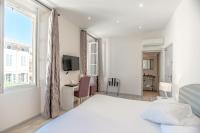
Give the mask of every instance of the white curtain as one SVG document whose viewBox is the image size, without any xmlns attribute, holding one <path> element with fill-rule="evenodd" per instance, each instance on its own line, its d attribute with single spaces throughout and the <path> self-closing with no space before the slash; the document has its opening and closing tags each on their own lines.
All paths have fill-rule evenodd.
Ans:
<svg viewBox="0 0 200 133">
<path fill-rule="evenodd" d="M 98 39 L 98 89 L 99 91 L 102 90 L 103 86 L 104 88 L 104 78 L 103 65 L 104 65 L 103 62 L 104 64 L 103 59 L 103 48 L 102 39 Z"/>
</svg>

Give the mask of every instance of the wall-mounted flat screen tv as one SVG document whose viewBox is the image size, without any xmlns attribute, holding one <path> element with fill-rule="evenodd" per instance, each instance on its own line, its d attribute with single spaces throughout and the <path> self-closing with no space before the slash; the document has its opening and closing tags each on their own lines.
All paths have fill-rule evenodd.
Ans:
<svg viewBox="0 0 200 133">
<path fill-rule="evenodd" d="M 75 71 L 79 70 L 79 57 L 71 56 L 67 55 L 63 55 L 62 61 L 63 65 L 63 70 L 66 71 Z"/>
</svg>

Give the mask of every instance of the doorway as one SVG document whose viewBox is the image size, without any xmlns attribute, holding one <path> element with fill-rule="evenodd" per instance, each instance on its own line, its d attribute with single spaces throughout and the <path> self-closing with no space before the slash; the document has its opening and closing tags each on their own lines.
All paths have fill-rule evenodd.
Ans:
<svg viewBox="0 0 200 133">
<path fill-rule="evenodd" d="M 159 76 L 160 60 L 160 52 L 143 52 L 143 96 L 146 97 L 155 97 L 159 95 Z"/>
</svg>

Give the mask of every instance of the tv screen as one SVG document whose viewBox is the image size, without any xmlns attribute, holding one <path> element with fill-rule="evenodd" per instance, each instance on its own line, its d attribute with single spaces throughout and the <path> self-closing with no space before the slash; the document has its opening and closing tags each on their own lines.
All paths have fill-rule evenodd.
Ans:
<svg viewBox="0 0 200 133">
<path fill-rule="evenodd" d="M 79 57 L 71 56 L 67 55 L 63 55 L 62 64 L 63 62 L 63 70 L 66 71 L 75 71 L 79 70 Z"/>
</svg>

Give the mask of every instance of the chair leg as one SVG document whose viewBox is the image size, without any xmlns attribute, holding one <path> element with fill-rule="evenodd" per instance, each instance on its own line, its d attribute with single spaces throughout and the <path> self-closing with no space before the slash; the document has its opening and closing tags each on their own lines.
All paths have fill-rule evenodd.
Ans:
<svg viewBox="0 0 200 133">
<path fill-rule="evenodd" d="M 80 103 L 80 98 L 78 98 L 78 106 Z"/>
<path fill-rule="evenodd" d="M 108 85 L 107 83 L 106 94 L 108 94 Z"/>
<path fill-rule="evenodd" d="M 80 103 L 82 103 L 82 98 L 80 98 Z"/>
<path fill-rule="evenodd" d="M 118 86 L 117 96 L 119 96 L 119 91 L 120 91 Z"/>
</svg>

